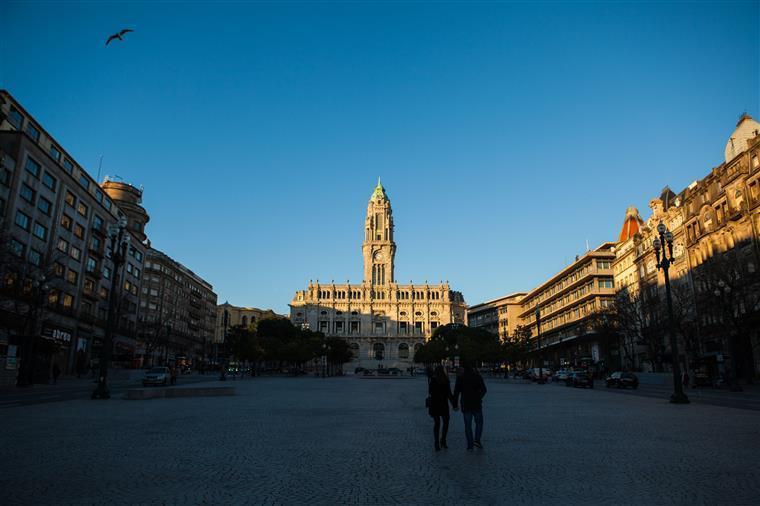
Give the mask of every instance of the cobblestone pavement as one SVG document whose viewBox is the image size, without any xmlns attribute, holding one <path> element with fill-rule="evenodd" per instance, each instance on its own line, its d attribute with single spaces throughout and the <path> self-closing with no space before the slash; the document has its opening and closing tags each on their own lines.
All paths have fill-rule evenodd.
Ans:
<svg viewBox="0 0 760 506">
<path fill-rule="evenodd" d="M 237 382 L 236 397 L 93 401 L 78 400 L 3 409 L 0 424 L 1 461 L 0 482 L 4 504 L 439 504 L 757 504 L 760 492 L 760 412 L 705 405 L 673 406 L 662 400 L 607 392 L 490 381 L 485 404 L 484 450 L 466 452 L 460 413 L 453 413 L 448 451 L 434 452 L 431 421 L 423 408 L 426 391 L 425 378 L 374 380 L 344 378 L 259 378 Z"/>
</svg>

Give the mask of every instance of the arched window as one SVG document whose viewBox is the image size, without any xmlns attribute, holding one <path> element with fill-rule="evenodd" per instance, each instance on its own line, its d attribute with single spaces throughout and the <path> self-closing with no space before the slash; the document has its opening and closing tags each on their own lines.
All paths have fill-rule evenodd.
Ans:
<svg viewBox="0 0 760 506">
<path fill-rule="evenodd" d="M 400 343 L 398 349 L 398 355 L 400 359 L 408 359 L 409 357 L 409 346 L 405 343 Z"/>
<path fill-rule="evenodd" d="M 243 327 L 247 327 L 247 316 L 242 316 L 241 322 L 242 320 L 242 325 Z"/>
<path fill-rule="evenodd" d="M 378 342 L 373 345 L 374 358 L 377 360 L 383 360 L 384 356 L 385 347 L 383 343 Z"/>
</svg>

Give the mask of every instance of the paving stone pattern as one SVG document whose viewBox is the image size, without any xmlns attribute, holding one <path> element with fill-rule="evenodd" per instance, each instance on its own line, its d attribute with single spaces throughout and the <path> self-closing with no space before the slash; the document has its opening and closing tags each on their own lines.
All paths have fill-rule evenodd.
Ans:
<svg viewBox="0 0 760 506">
<path fill-rule="evenodd" d="M 259 378 L 236 382 L 235 397 L 95 401 L 77 400 L 5 409 L 0 424 L 2 504 L 303 504 L 662 504 L 758 504 L 760 489 L 760 412 L 704 405 L 675 406 L 658 399 L 618 395 L 614 393 L 487 380 L 490 389 L 485 401 L 484 451 L 466 452 L 461 415 L 453 412 L 448 451 L 433 451 L 432 422 L 425 412 L 426 379 L 370 381 L 354 377 L 335 378 Z"/>
</svg>

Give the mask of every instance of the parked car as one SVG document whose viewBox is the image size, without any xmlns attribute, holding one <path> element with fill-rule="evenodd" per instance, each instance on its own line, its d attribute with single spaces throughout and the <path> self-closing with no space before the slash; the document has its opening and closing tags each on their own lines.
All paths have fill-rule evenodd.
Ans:
<svg viewBox="0 0 760 506">
<path fill-rule="evenodd" d="M 366 370 L 365 368 L 361 367 L 357 367 L 356 366 L 354 374 L 359 374 Z"/>
<path fill-rule="evenodd" d="M 368 369 L 364 369 L 363 371 L 363 375 L 366 376 L 374 376 L 376 375 L 374 370 Z"/>
<path fill-rule="evenodd" d="M 611 387 L 624 388 L 629 387 L 634 389 L 638 388 L 639 381 L 636 375 L 634 373 L 617 371 L 608 376 L 605 381 L 607 389 Z"/>
<path fill-rule="evenodd" d="M 390 375 L 390 370 L 385 368 L 381 368 L 377 370 L 377 375 Z"/>
<path fill-rule="evenodd" d="M 579 386 L 593 388 L 593 379 L 588 373 L 584 372 L 574 372 L 569 375 L 566 381 L 566 386 L 579 387 Z"/>
<path fill-rule="evenodd" d="M 392 375 L 402 375 L 402 371 L 400 368 L 394 367 L 392 367 L 388 369 L 388 373 Z"/>
<path fill-rule="evenodd" d="M 552 376 L 552 372 L 550 369 L 546 368 L 541 369 L 537 368 L 527 369 L 527 378 L 533 381 L 537 381 L 541 375 L 544 380 L 548 380 Z"/>
<path fill-rule="evenodd" d="M 167 367 L 154 367 L 147 371 L 144 379 L 143 377 L 142 383 L 144 387 L 151 385 L 162 385 L 166 386 L 170 381 L 171 374 Z"/>
<path fill-rule="evenodd" d="M 553 377 L 553 381 L 566 381 L 568 377 L 572 372 L 573 371 L 562 369 L 555 373 Z"/>
</svg>

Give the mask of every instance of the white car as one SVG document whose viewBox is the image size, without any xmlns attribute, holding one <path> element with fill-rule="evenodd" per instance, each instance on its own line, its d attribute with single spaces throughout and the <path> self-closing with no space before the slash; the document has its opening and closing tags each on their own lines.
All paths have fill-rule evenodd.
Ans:
<svg viewBox="0 0 760 506">
<path fill-rule="evenodd" d="M 170 379 L 170 370 L 166 367 L 154 367 L 146 372 L 146 375 L 142 382 L 144 387 L 151 385 L 161 385 L 165 386 L 169 383 Z"/>
</svg>

